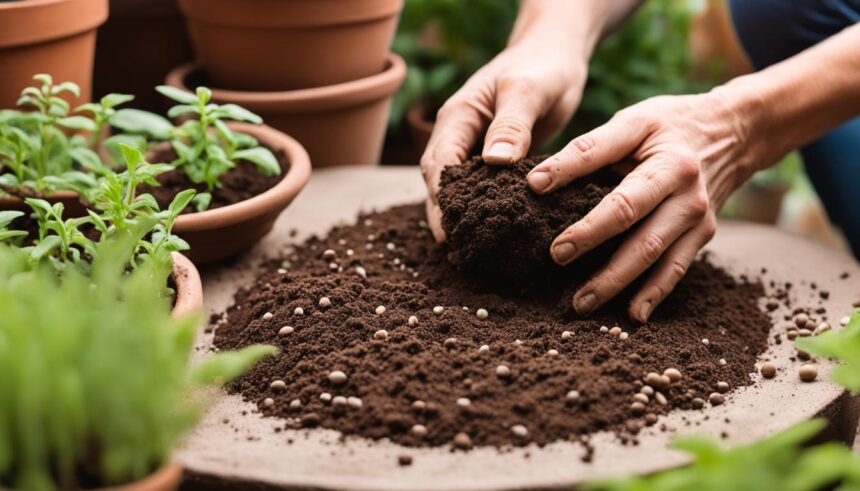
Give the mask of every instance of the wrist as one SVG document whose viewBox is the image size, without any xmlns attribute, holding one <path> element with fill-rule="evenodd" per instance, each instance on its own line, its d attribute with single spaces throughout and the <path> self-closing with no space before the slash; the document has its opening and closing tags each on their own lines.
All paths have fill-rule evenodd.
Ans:
<svg viewBox="0 0 860 491">
<path fill-rule="evenodd" d="M 522 0 L 519 13 L 508 43 L 509 47 L 520 45 L 541 45 L 544 53 L 559 52 L 567 59 L 573 59 L 579 64 L 587 65 L 591 55 L 604 29 L 604 20 L 600 14 L 600 9 L 593 6 L 604 0 L 585 0 L 581 1 L 561 0 Z"/>
<path fill-rule="evenodd" d="M 767 101 L 750 76 L 741 76 L 711 90 L 709 94 L 717 101 L 719 118 L 727 122 L 731 136 L 735 143 L 736 149 L 734 159 L 738 184 L 742 183 L 756 172 L 769 166 L 783 154 L 778 145 L 774 145 L 774 130 L 768 120 Z"/>
</svg>

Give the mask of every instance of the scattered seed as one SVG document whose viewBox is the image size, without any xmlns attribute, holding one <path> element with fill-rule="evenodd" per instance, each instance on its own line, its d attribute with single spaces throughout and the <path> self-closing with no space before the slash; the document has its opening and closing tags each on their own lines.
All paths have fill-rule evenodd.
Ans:
<svg viewBox="0 0 860 491">
<path fill-rule="evenodd" d="M 296 307 L 294 310 L 294 315 L 304 315 L 304 311 L 302 307 Z"/>
<path fill-rule="evenodd" d="M 717 392 L 714 392 L 709 395 L 708 399 L 711 404 L 715 406 L 723 404 L 725 401 L 725 396 Z"/>
<path fill-rule="evenodd" d="M 444 340 L 443 345 L 446 349 L 452 349 L 456 347 L 457 343 L 457 339 L 452 337 L 453 338 L 448 338 Z"/>
<path fill-rule="evenodd" d="M 278 268 L 277 271 L 278 274 L 282 274 L 282 275 L 287 273 L 287 270 L 283 268 Z"/>
<path fill-rule="evenodd" d="M 613 327 L 608 331 L 610 335 L 617 336 L 622 332 L 622 328 L 616 326 L 614 327 Z"/>
<path fill-rule="evenodd" d="M 263 401 L 263 406 L 266 407 L 272 407 L 274 404 L 274 400 L 271 398 L 265 398 Z"/>
<path fill-rule="evenodd" d="M 777 370 L 775 365 L 769 362 L 764 362 L 760 368 L 760 372 L 765 379 L 770 379 L 774 378 L 776 374 L 776 370 Z"/>
<path fill-rule="evenodd" d="M 333 271 L 337 271 L 339 269 L 339 265 L 337 263 L 333 262 L 329 264 L 329 269 Z"/>
<path fill-rule="evenodd" d="M 694 409 L 702 409 L 704 406 L 705 402 L 703 399 L 699 398 L 693 398 L 691 402 Z"/>
<path fill-rule="evenodd" d="M 297 409 L 301 407 L 302 405 L 301 400 L 297 399 L 292 399 L 289 405 L 289 407 L 292 409 Z"/>
<path fill-rule="evenodd" d="M 356 274 L 361 277 L 366 279 L 367 277 L 367 273 L 365 268 L 361 266 L 356 266 L 355 269 Z"/>
<path fill-rule="evenodd" d="M 550 349 L 547 351 L 547 355 L 552 356 L 556 356 L 560 353 L 555 349 Z"/>
<path fill-rule="evenodd" d="M 517 339 L 512 343 L 518 346 L 521 346 L 523 343 L 523 341 L 519 339 Z"/>
<path fill-rule="evenodd" d="M 385 313 L 386 309 L 386 307 L 381 305 L 376 307 L 375 312 L 377 315 L 381 315 Z"/>
<path fill-rule="evenodd" d="M 609 328 L 606 326 L 601 326 L 599 329 L 600 332 L 603 333 L 607 333 L 609 332 Z"/>
<path fill-rule="evenodd" d="M 363 400 L 357 397 L 351 396 L 347 398 L 347 404 L 349 407 L 357 409 L 363 407 Z"/>
<path fill-rule="evenodd" d="M 812 331 L 808 329 L 804 328 L 805 329 L 799 329 L 798 331 L 798 335 L 801 337 L 808 337 L 812 335 Z"/>
<path fill-rule="evenodd" d="M 480 353 L 484 353 L 489 352 L 490 348 L 488 345 L 483 345 L 479 347 L 478 352 Z"/>
<path fill-rule="evenodd" d="M 844 316 L 846 317 L 842 317 L 840 321 L 840 326 L 844 327 L 847 326 L 850 321 L 850 317 L 848 316 Z"/>
<path fill-rule="evenodd" d="M 635 396 L 633 396 L 634 401 L 639 402 L 643 404 L 646 404 L 650 402 L 650 400 L 649 396 L 641 392 L 633 395 Z"/>
<path fill-rule="evenodd" d="M 398 458 L 398 465 L 403 466 L 410 466 L 413 462 L 413 457 L 409 455 L 399 455 Z"/>
<path fill-rule="evenodd" d="M 328 403 L 332 401 L 332 396 L 330 393 L 324 392 L 325 393 L 321 393 L 319 397 L 322 402 Z"/>
<path fill-rule="evenodd" d="M 432 310 L 432 312 L 436 315 L 441 315 L 443 312 L 444 311 L 444 307 L 440 306 L 435 306 Z"/>
<path fill-rule="evenodd" d="M 660 392 L 655 392 L 654 397 L 655 401 L 660 405 L 664 405 L 668 404 L 668 400 L 666 399 L 665 395 Z"/>
<path fill-rule="evenodd" d="M 418 325 L 419 321 L 417 317 L 413 315 L 414 316 L 410 316 L 408 320 L 408 325 L 413 327 Z"/>
<path fill-rule="evenodd" d="M 662 373 L 670 379 L 670 382 L 675 383 L 681 380 L 682 376 L 681 372 L 675 368 L 668 368 Z"/>
<path fill-rule="evenodd" d="M 427 428 L 423 425 L 419 424 L 414 424 L 411 428 L 410 432 L 415 436 L 419 438 L 422 438 L 426 436 L 428 432 Z"/>
<path fill-rule="evenodd" d="M 338 395 L 340 396 L 335 396 L 332 400 L 332 404 L 336 406 L 346 405 L 347 403 L 347 398 L 344 396 L 342 396 Z"/>
<path fill-rule="evenodd" d="M 415 400 L 412 404 L 412 408 L 420 410 L 422 410 L 426 408 L 426 403 L 422 400 Z"/>
<path fill-rule="evenodd" d="M 652 387 L 648 385 L 644 385 L 640 390 L 640 392 L 648 396 L 653 396 L 655 392 L 653 388 Z"/>
<path fill-rule="evenodd" d="M 268 321 L 272 319 L 273 318 L 273 314 L 271 312 L 267 312 L 263 314 L 262 318 L 264 321 Z"/>
<path fill-rule="evenodd" d="M 813 334 L 817 335 L 827 331 L 831 330 L 831 326 L 829 323 L 825 322 L 821 322 L 816 328 L 813 332 Z"/>
<path fill-rule="evenodd" d="M 570 390 L 572 391 L 568 391 L 566 395 L 566 399 L 570 401 L 575 401 L 579 399 L 580 395 L 579 391 L 575 390 Z"/>
<path fill-rule="evenodd" d="M 798 328 L 802 328 L 805 327 L 806 323 L 810 320 L 808 314 L 804 313 L 799 313 L 793 317 L 793 321 Z"/>
<path fill-rule="evenodd" d="M 281 327 L 278 332 L 279 337 L 280 336 L 286 336 L 293 333 L 295 329 L 291 326 L 287 325 L 282 327 Z"/>
<path fill-rule="evenodd" d="M 513 425 L 511 428 L 512 433 L 517 437 L 523 438 L 527 436 L 528 436 L 528 430 L 524 425 L 518 424 L 517 425 Z"/>
<path fill-rule="evenodd" d="M 621 332 L 619 335 L 619 339 L 624 340 L 628 339 L 629 337 L 629 333 L 625 332 Z"/>
<path fill-rule="evenodd" d="M 387 339 L 389 335 L 388 331 L 384 330 L 385 329 L 380 329 L 374 333 L 373 338 L 378 340 L 382 340 Z"/>
<path fill-rule="evenodd" d="M 463 407 L 467 407 L 471 405 L 471 400 L 465 397 L 461 397 L 456 400 L 456 404 L 459 406 Z"/>
<path fill-rule="evenodd" d="M 322 257 L 325 259 L 330 260 L 336 257 L 336 253 L 337 252 L 332 249 L 328 249 L 323 252 Z"/>
<path fill-rule="evenodd" d="M 730 386 L 727 382 L 723 381 L 718 381 L 716 385 L 717 392 L 724 393 L 729 392 Z"/>
<path fill-rule="evenodd" d="M 328 378 L 332 384 L 337 385 L 341 385 L 347 382 L 348 377 L 344 372 L 339 370 L 336 370 L 329 373 Z"/>
<path fill-rule="evenodd" d="M 472 443 L 471 439 L 468 434 L 462 432 L 458 432 L 453 439 L 453 443 L 455 447 L 460 449 L 467 450 L 472 447 Z"/>
<path fill-rule="evenodd" d="M 353 256 L 354 254 L 354 250 L 352 249 L 347 249 L 346 251 L 346 255 L 349 256 Z"/>
<path fill-rule="evenodd" d="M 630 405 L 630 409 L 632 410 L 634 414 L 638 415 L 643 413 L 645 409 L 645 406 L 642 402 L 636 401 Z"/>
<path fill-rule="evenodd" d="M 807 361 L 811 359 L 811 355 L 807 352 L 802 350 L 797 350 L 797 358 L 801 360 L 802 361 Z"/>
<path fill-rule="evenodd" d="M 655 372 L 649 372 L 646 376 L 644 380 L 645 383 L 653 387 L 663 387 L 667 385 L 667 381 L 671 382 L 668 376 L 662 376 Z"/>
<path fill-rule="evenodd" d="M 327 297 L 321 297 L 319 301 L 319 306 L 325 308 L 331 306 L 331 300 Z"/>
<path fill-rule="evenodd" d="M 480 308 L 476 310 L 476 315 L 478 319 L 484 320 L 488 318 L 488 312 L 486 309 Z"/>
<path fill-rule="evenodd" d="M 647 413 L 644 418 L 646 425 L 650 426 L 654 425 L 658 421 L 658 417 L 653 413 Z"/>
<path fill-rule="evenodd" d="M 818 325 L 814 321 L 810 319 L 806 324 L 804 327 L 809 330 L 811 331 L 815 329 L 817 326 Z"/>
<path fill-rule="evenodd" d="M 396 247 L 394 243 L 390 242 L 386 243 L 386 249 L 390 251 L 394 251 Z"/>
<path fill-rule="evenodd" d="M 565 340 L 569 339 L 572 337 L 573 333 L 570 331 L 565 331 L 561 334 L 561 338 Z"/>
<path fill-rule="evenodd" d="M 497 365 L 495 372 L 498 378 L 506 379 L 509 378 L 511 374 L 511 371 L 509 367 L 505 365 Z"/>
<path fill-rule="evenodd" d="M 286 388 L 286 383 L 282 380 L 276 380 L 270 383 L 270 389 L 277 390 L 282 390 Z"/>
<path fill-rule="evenodd" d="M 798 331 L 796 330 L 789 330 L 791 331 L 787 331 L 786 335 L 789 340 L 793 340 L 797 338 L 798 336 Z"/>
<path fill-rule="evenodd" d="M 799 372 L 799 376 L 802 382 L 810 382 L 814 381 L 817 377 L 818 372 L 816 366 L 809 364 L 805 364 L 800 367 Z"/>
<path fill-rule="evenodd" d="M 710 341 L 706 338 L 704 338 L 700 341 L 706 346 L 710 344 Z"/>
</svg>

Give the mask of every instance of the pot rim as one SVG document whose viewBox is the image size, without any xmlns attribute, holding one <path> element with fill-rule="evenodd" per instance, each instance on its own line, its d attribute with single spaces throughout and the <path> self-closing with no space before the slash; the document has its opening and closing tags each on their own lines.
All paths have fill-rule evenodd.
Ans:
<svg viewBox="0 0 860 491">
<path fill-rule="evenodd" d="M 370 22 L 395 16 L 403 9 L 403 0 L 244 0 L 241 9 L 223 7 L 236 5 L 233 0 L 179 0 L 179 8 L 189 20 L 234 29 L 298 29 L 318 27 L 329 27 Z"/>
<path fill-rule="evenodd" d="M 315 113 L 368 103 L 383 98 L 387 98 L 400 87 L 406 76 L 406 65 L 403 59 L 395 53 L 389 53 L 386 62 L 386 68 L 381 72 L 371 76 L 347 82 L 319 87 L 285 91 L 242 91 L 214 88 L 210 87 L 215 101 L 227 101 L 241 105 L 250 109 L 270 113 L 278 111 L 291 112 L 310 112 Z M 203 69 L 199 64 L 192 62 L 177 67 L 168 74 L 165 81 L 167 85 L 191 92 L 193 91 L 185 84 L 188 76 Z"/>
<path fill-rule="evenodd" d="M 72 36 L 93 30 L 105 22 L 108 16 L 108 0 L 26 0 L 21 2 L 0 3 L 0 48 L 10 48 L 18 46 L 43 43 Z"/>
<path fill-rule="evenodd" d="M 262 193 L 243 201 L 219 208 L 180 215 L 174 223 L 173 231 L 178 235 L 185 233 L 221 228 L 246 221 L 275 210 L 282 210 L 288 206 L 304 187 L 311 175 L 311 162 L 306 150 L 296 140 L 284 133 L 265 125 L 256 125 L 245 123 L 232 122 L 227 124 L 233 130 L 251 135 L 270 148 L 284 150 L 290 168 L 276 185 Z"/>
<path fill-rule="evenodd" d="M 67 199 L 80 198 L 80 196 L 77 192 L 68 190 L 58 190 L 46 195 L 38 196 L 26 196 L 28 197 L 32 197 L 44 199 Z M 24 200 L 19 196 L 7 194 L 0 196 L 0 207 L 6 205 L 23 203 Z"/>
<path fill-rule="evenodd" d="M 203 291 L 201 278 L 199 272 L 191 261 L 185 256 L 178 252 L 172 252 L 173 264 L 171 274 L 176 288 L 174 305 L 171 311 L 171 315 L 175 318 L 183 317 L 190 314 L 201 310 L 203 306 Z"/>
</svg>

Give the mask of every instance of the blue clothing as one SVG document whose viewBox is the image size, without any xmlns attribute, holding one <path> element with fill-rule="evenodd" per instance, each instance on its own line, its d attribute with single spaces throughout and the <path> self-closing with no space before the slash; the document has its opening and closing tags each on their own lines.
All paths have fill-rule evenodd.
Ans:
<svg viewBox="0 0 860 491">
<path fill-rule="evenodd" d="M 860 0 L 730 0 L 731 16 L 737 35 L 753 66 L 759 70 L 790 57 L 860 21 Z M 851 246 L 856 257 L 860 258 L 860 196 L 857 190 L 860 185 L 860 116 L 831 131 L 818 140 L 802 148 L 801 153 L 807 173 L 832 221 L 841 228 Z"/>
</svg>

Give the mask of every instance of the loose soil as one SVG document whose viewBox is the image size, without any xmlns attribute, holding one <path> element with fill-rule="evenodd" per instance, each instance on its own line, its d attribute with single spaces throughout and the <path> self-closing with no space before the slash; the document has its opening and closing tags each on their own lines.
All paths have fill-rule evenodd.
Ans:
<svg viewBox="0 0 860 491">
<path fill-rule="evenodd" d="M 625 443 L 635 443 L 637 431 L 671 409 L 698 409 L 721 381 L 733 388 L 750 384 L 756 356 L 766 348 L 771 321 L 757 305 L 764 292 L 761 283 L 734 278 L 705 260 L 695 262 L 673 294 L 656 311 L 647 325 L 633 325 L 626 316 L 627 293 L 589 318 L 578 317 L 569 306 L 570 287 L 540 294 L 515 295 L 462 273 L 447 260 L 456 252 L 435 244 L 424 220 L 423 206 L 415 204 L 361 216 L 356 225 L 337 227 L 324 238 L 313 238 L 289 251 L 284 259 L 268 263 L 253 285 L 237 294 L 233 306 L 213 319 L 216 349 L 234 349 L 256 342 L 280 346 L 281 354 L 263 360 L 230 388 L 256 404 L 265 416 L 283 418 L 284 428 L 323 427 L 373 439 L 387 438 L 408 446 L 451 445 L 458 433 L 469 435 L 469 445 L 505 446 L 580 439 L 598 430 L 615 430 Z M 630 408 L 647 372 L 661 373 L 670 366 L 681 371 L 682 380 L 658 389 L 640 412 Z M 361 405 L 333 404 L 324 394 L 360 398 Z M 348 380 L 335 386 L 327 376 L 336 369 L 346 373 Z M 601 331 L 601 326 L 618 327 L 629 334 L 628 340 Z M 426 426 L 427 434 L 420 438 L 411 429 L 415 424 Z M 510 377 L 496 376 L 499 364 L 510 368 Z M 524 425 L 528 435 L 516 436 L 512 426 Z M 269 387 L 276 379 L 285 381 L 285 388 Z M 484 308 L 490 314 L 483 321 L 475 313 Z M 294 328 L 290 334 L 278 335 L 284 325 Z M 330 298 L 330 306 L 320 307 L 320 298 Z M 579 399 L 566 397 L 574 389 Z M 410 326 L 411 315 L 419 322 Z"/>
<path fill-rule="evenodd" d="M 212 199 L 208 210 L 231 205 L 254 197 L 275 186 L 284 176 L 288 172 L 289 166 L 286 156 L 282 151 L 273 151 L 281 165 L 282 173 L 277 176 L 265 176 L 259 173 L 256 166 L 248 162 L 239 162 L 237 166 L 223 174 L 220 180 L 221 186 L 212 191 Z M 187 189 L 194 189 L 200 192 L 206 192 L 206 184 L 194 184 L 180 168 L 160 175 L 156 178 L 160 185 L 155 187 L 144 184 L 139 189 L 139 193 L 151 193 L 162 209 L 166 208 L 178 193 Z M 156 147 L 148 157 L 151 162 L 170 162 L 176 159 L 176 153 L 167 146 Z M 183 213 L 190 213 L 195 211 L 190 205 Z"/>
</svg>

